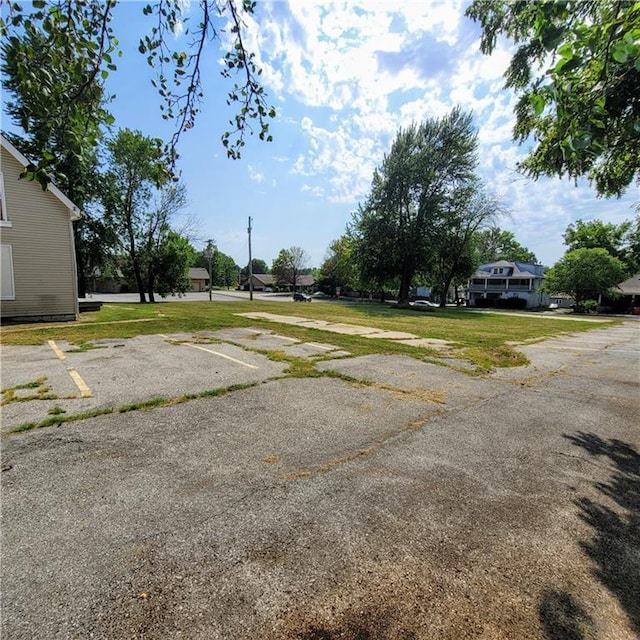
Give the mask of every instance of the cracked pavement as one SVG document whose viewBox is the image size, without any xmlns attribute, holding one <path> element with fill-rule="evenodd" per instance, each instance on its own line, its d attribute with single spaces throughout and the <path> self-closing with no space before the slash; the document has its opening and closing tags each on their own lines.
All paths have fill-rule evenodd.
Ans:
<svg viewBox="0 0 640 640">
<path fill-rule="evenodd" d="M 638 531 L 640 472 L 640 323 L 627 324 L 524 346 L 532 365 L 478 378 L 404 356 L 371 356 L 321 361 L 315 366 L 342 372 L 367 384 L 350 383 L 335 378 L 267 379 L 253 388 L 164 408 L 105 416 L 2 437 L 2 630 L 8 639 L 69 638 L 398 639 L 531 639 L 632 640 L 640 636 L 640 538 Z M 194 359 L 208 355 L 192 349 Z"/>
</svg>

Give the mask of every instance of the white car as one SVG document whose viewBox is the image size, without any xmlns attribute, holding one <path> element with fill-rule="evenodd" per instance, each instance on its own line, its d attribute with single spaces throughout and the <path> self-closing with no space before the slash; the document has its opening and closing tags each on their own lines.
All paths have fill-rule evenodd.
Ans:
<svg viewBox="0 0 640 640">
<path fill-rule="evenodd" d="M 413 302 L 409 302 L 410 306 L 422 306 L 435 307 L 435 308 L 439 307 L 439 305 L 435 303 L 429 301 L 423 300 L 417 300 Z"/>
</svg>

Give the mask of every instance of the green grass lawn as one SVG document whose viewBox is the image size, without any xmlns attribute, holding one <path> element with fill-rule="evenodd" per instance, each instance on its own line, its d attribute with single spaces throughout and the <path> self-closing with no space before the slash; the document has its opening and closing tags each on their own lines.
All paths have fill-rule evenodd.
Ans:
<svg viewBox="0 0 640 640">
<path fill-rule="evenodd" d="M 157 304 L 119 303 L 104 304 L 99 312 L 82 315 L 80 322 L 50 325 L 4 326 L 0 332 L 0 342 L 5 345 L 40 344 L 50 339 L 67 341 L 77 345 L 85 345 L 102 338 L 127 338 L 145 334 L 209 331 L 225 328 L 254 326 L 277 331 L 302 340 L 329 342 L 356 355 L 376 353 L 396 353 L 428 358 L 442 356 L 438 351 L 407 346 L 388 340 L 381 340 L 331 333 L 319 330 L 244 318 L 237 315 L 246 312 L 266 312 L 282 315 L 293 315 L 326 321 L 370 326 L 382 329 L 408 332 L 420 337 L 444 339 L 453 343 L 455 348 L 447 356 L 471 361 L 480 370 L 526 364 L 527 359 L 510 344 L 528 342 L 555 336 L 602 328 L 620 322 L 614 319 L 600 324 L 576 320 L 543 318 L 532 313 L 526 317 L 506 313 L 494 314 L 475 313 L 464 309 L 449 308 L 430 313 L 398 308 L 390 304 L 370 303 L 322 303 L 300 304 L 254 300 L 225 302 L 165 302 Z"/>
</svg>

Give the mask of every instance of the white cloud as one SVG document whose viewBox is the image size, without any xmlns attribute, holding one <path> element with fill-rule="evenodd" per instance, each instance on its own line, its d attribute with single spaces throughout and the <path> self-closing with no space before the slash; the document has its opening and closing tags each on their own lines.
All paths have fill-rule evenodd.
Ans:
<svg viewBox="0 0 640 640">
<path fill-rule="evenodd" d="M 504 90 L 504 75 L 514 51 L 509 43 L 500 39 L 491 57 L 479 54 L 478 27 L 463 15 L 468 2 L 460 0 L 349 2 L 326 4 L 304 0 L 288 2 L 259 3 L 255 17 L 249 17 L 248 47 L 257 52 L 257 62 L 264 70 L 263 79 L 270 94 L 277 96 L 288 116 L 278 123 L 299 140 L 282 161 L 288 160 L 290 173 L 305 178 L 301 191 L 335 204 L 354 205 L 367 194 L 374 168 L 381 162 L 399 128 L 428 118 L 445 116 L 456 105 L 473 112 L 478 131 L 480 173 L 490 190 L 502 196 L 512 213 L 512 223 L 519 240 L 544 257 L 558 253 L 562 230 L 580 215 L 591 215 L 598 207 L 590 190 L 575 189 L 565 180 L 527 180 L 515 171 L 527 148 L 512 143 L 514 92 Z M 249 167 L 251 179 L 261 183 L 265 176 Z M 622 218 L 630 216 L 626 206 Z M 619 215 L 610 207 L 608 215 Z"/>
<path fill-rule="evenodd" d="M 257 183 L 261 183 L 263 182 L 265 178 L 264 174 L 254 169 L 251 165 L 247 165 L 247 167 L 249 174 L 251 180 Z"/>
<path fill-rule="evenodd" d="M 308 184 L 304 184 L 301 188 L 302 193 L 310 193 L 318 197 L 324 197 L 324 189 L 318 186 L 313 186 Z"/>
</svg>

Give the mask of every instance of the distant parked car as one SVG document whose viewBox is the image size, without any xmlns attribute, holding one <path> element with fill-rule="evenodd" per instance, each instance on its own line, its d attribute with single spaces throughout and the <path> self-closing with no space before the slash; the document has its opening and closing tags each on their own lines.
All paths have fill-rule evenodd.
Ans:
<svg viewBox="0 0 640 640">
<path fill-rule="evenodd" d="M 313 299 L 309 296 L 303 293 L 299 292 L 295 292 L 293 295 L 293 300 L 296 301 L 306 301 L 311 302 L 312 300 Z"/>
<path fill-rule="evenodd" d="M 423 300 L 417 300 L 413 302 L 408 303 L 412 306 L 425 306 L 437 308 L 439 305 L 435 303 L 429 301 Z"/>
<path fill-rule="evenodd" d="M 266 287 L 264 290 L 265 293 L 269 293 L 273 292 L 273 289 L 270 287 Z"/>
</svg>

